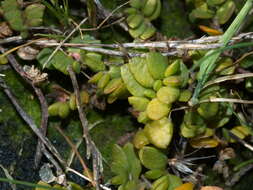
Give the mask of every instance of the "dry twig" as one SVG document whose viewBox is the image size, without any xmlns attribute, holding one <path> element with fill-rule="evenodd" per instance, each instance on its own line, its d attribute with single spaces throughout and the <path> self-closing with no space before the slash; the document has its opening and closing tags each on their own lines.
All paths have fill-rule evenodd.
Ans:
<svg viewBox="0 0 253 190">
<path fill-rule="evenodd" d="M 212 102 L 225 102 L 232 103 L 247 104 L 253 104 L 253 100 L 245 100 L 233 98 L 218 98 L 210 97 L 210 98 L 205 100 L 199 101 L 199 104 L 203 103 Z"/>
<path fill-rule="evenodd" d="M 165 49 L 169 48 L 176 49 L 188 50 L 207 49 L 215 49 L 222 46 L 222 44 L 218 41 L 221 36 L 217 36 L 213 37 L 203 37 L 199 39 L 193 40 L 171 40 L 165 41 L 143 42 L 137 42 L 117 44 L 118 43 L 112 44 L 89 44 L 81 43 L 83 44 L 73 43 L 62 43 L 62 46 L 69 47 L 91 47 L 89 46 L 96 47 L 104 47 L 117 49 L 122 47 L 125 48 L 160 48 Z M 251 39 L 253 39 L 253 32 L 248 32 L 250 33 L 243 33 L 237 36 L 232 38 L 229 43 L 231 44 L 233 43 L 237 43 L 242 40 Z M 46 46 L 55 46 L 59 45 L 59 43 L 53 42 L 39 41 L 35 44 Z"/>
<path fill-rule="evenodd" d="M 82 107 L 80 93 L 78 83 L 74 72 L 71 66 L 69 66 L 68 69 L 67 69 L 71 79 L 74 90 L 74 91 L 76 98 L 76 102 L 80 120 L 83 128 L 83 136 L 86 142 L 87 150 L 87 155 L 89 159 L 90 155 L 91 154 L 92 154 L 93 164 L 93 175 L 96 187 L 96 189 L 99 189 L 99 182 L 98 182 L 100 171 L 101 166 L 102 168 L 101 160 L 101 156 L 91 138 L 89 134 L 88 122 L 85 114 Z"/>
<path fill-rule="evenodd" d="M 90 182 L 91 182 L 90 179 L 85 176 L 77 171 L 71 168 L 67 167 L 67 171 L 69 171 L 73 173 L 86 180 Z M 105 186 L 106 185 L 99 184 L 100 187 L 105 190 L 111 190 L 111 189 Z"/>
<path fill-rule="evenodd" d="M 253 169 L 253 164 L 249 164 L 251 165 L 248 165 L 244 167 L 237 172 L 233 174 L 231 178 L 225 182 L 226 185 L 232 187 L 238 182 L 241 178 L 242 177 L 249 171 Z"/>
<path fill-rule="evenodd" d="M 85 173 L 90 180 L 94 187 L 95 185 L 95 183 L 94 182 L 91 174 L 88 167 L 86 165 L 80 154 L 77 149 L 75 145 L 74 144 L 67 135 L 65 135 L 63 131 L 60 127 L 56 126 L 55 127 L 57 130 L 64 138 L 71 148 L 75 153 L 81 164 L 85 172 Z"/>
<path fill-rule="evenodd" d="M 26 74 L 23 69 L 18 63 L 15 58 L 12 54 L 8 54 L 7 57 L 11 65 L 18 74 L 30 85 L 31 85 L 35 92 L 39 100 L 41 107 L 41 120 L 40 129 L 43 135 L 45 136 L 47 131 L 48 119 L 48 107 L 47 102 L 43 93 L 40 88 L 38 88 L 30 78 Z M 35 167 L 37 167 L 39 163 L 42 156 L 41 149 L 43 145 L 43 144 L 40 139 L 38 142 L 37 149 L 35 157 Z M 4 49 L 5 48 L 0 47 L 0 51 L 4 54 L 6 53 Z"/>
<path fill-rule="evenodd" d="M 2 168 L 2 171 L 3 169 L 5 175 L 7 179 L 13 180 L 13 178 L 9 172 L 4 166 L 0 164 L 0 168 Z M 17 189 L 16 184 L 14 184 L 10 183 L 10 185 L 12 189 L 12 190 L 16 190 Z"/>
<path fill-rule="evenodd" d="M 166 49 L 170 48 L 174 51 L 168 52 L 164 52 L 163 55 L 166 56 L 179 56 L 182 54 L 182 50 L 196 50 L 200 49 L 204 50 L 211 49 L 215 49 L 222 46 L 222 44 L 217 42 L 221 36 L 212 36 L 210 37 L 203 37 L 199 39 L 193 40 L 185 40 L 179 41 L 181 40 L 172 41 L 174 40 L 155 42 L 128 43 L 118 44 L 92 44 L 69 43 L 65 43 L 67 38 L 60 43 L 50 40 L 46 40 L 44 39 L 33 41 L 34 44 L 45 47 L 56 47 L 54 46 L 60 47 L 64 46 L 65 47 L 73 47 L 84 50 L 89 51 L 115 56 L 126 56 L 123 52 L 110 49 L 101 48 L 101 47 L 112 48 L 117 49 L 121 47 L 126 48 L 145 48 L 143 49 L 151 48 Z M 233 38 L 230 42 L 230 44 L 234 43 L 238 43 L 240 41 L 247 39 L 253 39 L 253 32 L 248 33 L 243 33 Z M 0 44 L 3 44 L 11 42 L 17 42 L 23 39 L 19 36 L 15 36 L 13 37 L 4 39 L 3 41 L 0 41 Z M 145 54 L 129 52 L 129 57 L 140 56 L 144 56 Z M 46 62 L 43 64 L 45 65 L 48 63 Z M 76 26 L 76 31 L 78 28 Z M 29 44 L 24 44 L 25 46 Z M 53 56 L 53 54 L 50 55 Z"/>
<path fill-rule="evenodd" d="M 211 85 L 227 81 L 232 80 L 234 80 L 246 78 L 253 77 L 253 73 L 243 73 L 245 74 L 240 74 L 230 75 L 222 77 L 217 78 L 206 83 L 206 85 L 202 88 L 205 88 Z"/>
<path fill-rule="evenodd" d="M 113 16 L 115 12 L 119 10 L 121 8 L 129 3 L 129 1 L 128 1 L 121 5 L 117 7 L 112 11 L 109 11 L 105 9 L 99 0 L 94 0 L 95 5 L 96 4 L 99 11 L 102 12 L 104 19 L 99 25 L 98 27 L 91 29 L 82 29 L 85 30 L 96 30 L 100 29 L 109 18 Z M 121 22 L 118 22 L 119 26 L 123 28 L 126 31 L 128 31 L 128 28 L 126 24 Z M 119 20 L 121 20 L 120 18 Z"/>
<path fill-rule="evenodd" d="M 58 160 L 63 166 L 66 166 L 66 163 L 57 150 L 53 145 L 48 138 L 43 135 L 33 120 L 23 109 L 9 88 L 4 81 L 0 77 L 0 87 L 2 87 L 4 92 L 10 100 L 19 114 L 22 118 L 28 125 L 32 130 L 40 139 L 43 143 L 48 149 Z"/>
</svg>

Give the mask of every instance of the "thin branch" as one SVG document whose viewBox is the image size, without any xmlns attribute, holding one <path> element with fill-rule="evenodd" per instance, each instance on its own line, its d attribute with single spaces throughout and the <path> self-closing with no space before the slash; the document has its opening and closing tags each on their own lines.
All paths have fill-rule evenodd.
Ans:
<svg viewBox="0 0 253 190">
<path fill-rule="evenodd" d="M 199 101 L 200 105 L 201 103 L 214 102 L 226 102 L 233 103 L 248 104 L 253 104 L 253 100 L 246 100 L 231 98 L 215 98 L 211 97 L 211 98 L 205 100 Z"/>
<path fill-rule="evenodd" d="M 85 176 L 77 171 L 69 167 L 67 167 L 66 170 L 67 173 L 69 171 L 81 177 L 87 181 L 91 182 L 91 179 L 86 176 Z"/>
<path fill-rule="evenodd" d="M 88 121 L 87 121 L 85 113 L 84 113 L 81 105 L 82 105 L 81 101 L 80 92 L 77 80 L 74 72 L 70 65 L 67 69 L 71 79 L 74 90 L 75 95 L 76 97 L 77 107 L 79 115 L 79 116 L 83 130 L 83 137 L 85 138 L 87 145 L 87 152 L 90 152 L 91 149 L 90 140 L 88 125 Z"/>
<path fill-rule="evenodd" d="M 105 9 L 99 0 L 94 0 L 94 1 L 96 4 L 99 10 L 103 13 L 103 17 L 105 17 L 105 19 L 100 23 L 98 27 L 91 29 L 89 30 L 96 30 L 100 29 L 109 18 L 113 16 L 115 12 L 119 10 L 121 8 L 129 3 L 129 1 L 125 2 L 124 4 L 120 5 L 117 7 L 112 11 L 111 12 Z M 121 27 L 126 31 L 128 31 L 128 28 L 126 24 L 125 23 L 121 23 L 120 21 L 119 26 Z M 86 31 L 88 29 L 82 29 Z"/>
<path fill-rule="evenodd" d="M 123 17 L 121 18 L 120 18 L 117 20 L 113 22 L 102 27 L 100 28 L 102 29 L 110 27 L 113 25 L 118 24 L 122 24 L 122 21 L 126 18 Z"/>
<path fill-rule="evenodd" d="M 4 166 L 0 164 L 0 168 L 2 168 L 2 171 L 3 169 L 5 175 L 7 179 L 13 180 L 13 178 L 9 172 Z M 16 190 L 17 189 L 16 184 L 14 184 L 10 183 L 10 185 L 12 189 L 12 190 Z"/>
<path fill-rule="evenodd" d="M 248 52 L 244 54 L 238 59 L 232 64 L 235 65 L 237 64 L 247 57 L 253 54 L 253 51 L 249 52 Z"/>
<path fill-rule="evenodd" d="M 233 174 L 233 175 L 230 179 L 226 181 L 226 185 L 231 186 L 232 186 L 239 181 L 242 176 L 246 174 L 249 170 L 253 169 L 253 164 L 249 164 L 251 165 L 248 165 L 242 168 L 237 172 Z M 251 151 L 253 151 L 253 146 L 248 143 L 242 139 L 233 134 L 232 132 L 228 131 L 230 136 L 230 137 L 234 139 L 240 143 L 245 147 L 249 149 Z"/>
<path fill-rule="evenodd" d="M 105 49 L 101 48 L 89 47 L 81 47 L 78 49 L 82 49 L 87 51 L 96 52 L 109 55 L 115 56 L 119 56 L 124 57 L 126 54 L 124 52 L 113 50 Z M 128 55 L 128 56 L 133 57 L 142 57 L 146 55 L 146 53 L 133 53 L 129 52 Z M 165 56 L 174 56 L 180 54 L 176 51 L 172 51 L 174 52 L 161 53 Z"/>
<path fill-rule="evenodd" d="M 241 143 L 242 145 L 252 151 L 253 151 L 253 146 L 248 143 L 242 139 L 233 134 L 232 132 L 228 131 L 230 136 L 234 139 Z"/>
<path fill-rule="evenodd" d="M 52 27 L 38 26 L 40 27 L 29 27 L 28 30 L 42 30 L 46 33 L 50 33 L 53 32 L 57 34 L 61 34 L 64 33 L 60 30 L 56 28 Z"/>
<path fill-rule="evenodd" d="M 182 55 L 182 50 L 186 50 L 217 49 L 217 48 L 222 46 L 222 43 L 219 42 L 210 44 L 211 43 L 203 44 L 203 43 L 210 40 L 208 36 L 208 40 L 204 40 L 207 38 L 201 38 L 196 40 L 192 40 L 186 41 L 187 40 L 179 41 L 169 41 L 134 43 L 112 44 L 96 44 L 74 43 L 61 43 L 44 40 L 39 41 L 35 42 L 35 44 L 40 46 L 47 47 L 61 46 L 68 47 L 73 47 L 78 49 L 82 49 L 88 51 L 100 53 L 115 56 L 126 56 L 123 52 L 112 49 L 127 48 L 145 48 L 143 49 L 152 48 L 159 48 L 163 50 L 168 48 L 172 49 L 172 51 L 161 53 L 165 56 L 178 56 Z M 251 32 L 252 33 L 247 33 L 241 34 L 231 39 L 230 44 L 239 42 L 239 40 L 249 39 L 253 39 L 253 33 Z M 144 53 L 140 53 L 130 52 L 128 53 L 130 57 L 140 56 L 144 56 L 146 54 Z M 213 42 L 217 42 L 213 40 L 217 40 L 220 38 L 216 37 L 212 37 Z M 104 49 L 106 48 L 113 48 L 111 49 Z"/>
<path fill-rule="evenodd" d="M 48 105 L 45 97 L 41 90 L 38 88 L 33 84 L 32 85 L 33 89 L 34 89 L 36 94 L 37 94 L 41 107 L 41 118 L 40 129 L 43 135 L 46 136 L 48 123 L 48 116 L 49 118 L 48 109 Z M 40 162 L 42 155 L 41 149 L 44 147 L 43 142 L 40 140 L 39 139 L 37 146 L 35 157 L 35 167 L 37 168 Z"/>
<path fill-rule="evenodd" d="M 117 44 L 101 44 L 69 43 L 62 43 L 61 46 L 70 47 L 100 47 L 115 48 L 117 49 L 121 47 L 128 48 L 172 48 L 185 50 L 186 49 L 190 50 L 205 49 L 215 49 L 222 46 L 222 43 L 218 42 L 218 41 L 221 36 L 216 36 L 214 37 L 203 37 L 199 39 L 185 41 L 187 40 L 175 40 L 177 41 L 170 40 L 166 41 L 144 42 L 137 42 Z M 241 40 L 249 39 L 253 39 L 253 32 L 248 32 L 250 33 L 243 33 L 231 39 L 229 43 L 237 43 Z M 40 41 L 36 42 L 37 45 L 41 45 L 49 47 L 52 46 L 57 46 L 61 43 L 51 42 L 44 41 L 38 42 Z"/>
<path fill-rule="evenodd" d="M 76 44 L 70 43 L 72 44 L 64 43 L 66 44 L 62 44 L 62 46 L 71 47 L 72 47 L 73 44 L 73 48 L 74 47 L 78 49 L 82 49 L 88 51 L 100 53 L 108 55 L 117 56 L 121 56 L 121 57 L 125 56 L 125 52 L 124 54 L 123 52 L 114 50 L 101 48 L 97 47 L 85 47 L 85 44 Z M 59 45 L 59 43 L 53 42 L 48 42 L 44 40 L 40 42 L 38 42 L 35 44 L 41 46 L 46 47 L 51 47 Z M 165 56 L 172 56 L 177 55 L 182 52 L 175 51 L 171 51 L 173 52 L 161 53 Z M 127 54 L 131 57 L 141 56 L 145 56 L 145 53 L 132 53 L 130 52 Z M 94 46 L 93 44 L 89 44 L 89 46 Z M 88 45 L 87 43 L 86 45 Z"/>
<path fill-rule="evenodd" d="M 15 97 L 11 91 L 2 79 L 0 77 L 0 87 L 2 87 L 4 92 L 8 97 L 19 114 L 22 118 L 28 125 L 32 130 L 41 140 L 44 144 L 50 151 L 58 160 L 63 166 L 66 166 L 66 162 L 61 158 L 61 156 L 57 150 L 53 145 L 48 138 L 43 135 L 38 127 L 33 120 L 23 109 L 21 105 L 20 105 Z"/>
<path fill-rule="evenodd" d="M 229 68 L 237 66 L 242 60 L 249 56 L 253 54 L 253 51 L 249 51 L 251 52 L 248 52 L 244 54 L 239 58 L 232 64 L 225 67 L 218 71 L 218 73 L 220 73 L 225 70 Z"/>
<path fill-rule="evenodd" d="M 225 182 L 226 185 L 232 187 L 238 182 L 241 178 L 242 177 L 249 171 L 253 169 L 253 164 L 249 165 L 247 165 L 247 166 L 241 169 L 237 172 L 233 174 L 233 175 L 230 179 Z"/>
<path fill-rule="evenodd" d="M 80 154 L 77 149 L 75 145 L 74 144 L 67 135 L 65 135 L 63 131 L 60 127 L 56 126 L 55 127 L 57 130 L 64 138 L 71 148 L 75 153 L 81 164 L 85 172 L 85 173 L 90 180 L 93 186 L 95 186 L 95 184 L 92 178 L 92 176 L 90 172 L 88 167 L 86 165 Z"/>
<path fill-rule="evenodd" d="M 70 167 L 72 163 L 75 156 L 75 151 L 73 150 L 72 149 L 69 157 L 67 161 L 67 166 Z M 83 140 L 83 138 L 81 137 L 76 141 L 78 142 L 74 145 L 78 151 L 79 146 L 82 144 Z"/>
<path fill-rule="evenodd" d="M 21 48 L 29 45 L 34 44 L 38 41 L 45 40 L 44 38 L 38 38 L 40 39 L 30 40 L 24 44 L 20 45 L 8 50 L 8 51 L 5 52 L 3 48 L 1 46 L 2 51 L 1 49 L 2 52 L 2 56 L 1 54 L 2 57 L 9 55 L 7 54 L 10 54 L 15 51 Z"/>
<path fill-rule="evenodd" d="M 84 112 L 82 107 L 80 93 L 78 83 L 74 72 L 71 66 L 69 66 L 68 69 L 67 69 L 71 79 L 74 90 L 74 91 L 76 98 L 76 102 L 80 120 L 83 128 L 83 137 L 85 138 L 87 149 L 87 155 L 89 159 L 91 153 L 92 153 L 93 165 L 93 172 L 94 180 L 96 185 L 96 189 L 99 189 L 99 183 L 98 181 L 99 177 L 99 173 L 101 165 L 101 156 L 97 149 L 95 145 L 92 141 L 89 134 L 88 122 L 86 118 L 86 114 Z"/>
<path fill-rule="evenodd" d="M 223 45 L 220 43 L 216 43 L 220 38 L 222 36 L 213 36 L 209 37 L 203 37 L 199 39 L 193 40 L 171 41 L 146 42 L 136 43 L 135 42 L 131 43 L 124 43 L 120 45 L 118 44 L 91 44 L 69 43 L 65 43 L 66 39 L 59 43 L 43 39 L 31 42 L 39 46 L 50 47 L 56 47 L 54 46 L 61 47 L 61 46 L 68 47 L 74 47 L 86 50 L 87 51 L 91 51 L 100 53 L 105 54 L 119 56 L 124 56 L 124 53 L 119 51 L 111 50 L 100 48 L 96 48 L 96 47 L 121 48 L 119 47 L 130 48 L 162 48 L 160 49 L 167 48 L 171 48 L 180 50 L 209 49 L 215 49 Z M 248 39 L 253 39 L 253 31 L 248 33 L 243 33 L 231 39 L 230 43 L 238 43 L 238 41 Z M 18 42 L 23 39 L 19 36 L 7 38 L 0 40 L 0 44 L 3 44 L 11 42 Z M 163 54 L 166 56 L 174 56 L 182 53 L 174 50 L 174 52 L 169 52 Z M 142 56 L 145 54 L 134 53 L 130 53 L 130 57 L 138 56 Z M 25 47 L 29 44 L 24 44 Z M 77 26 L 76 30 L 79 28 Z"/>
<path fill-rule="evenodd" d="M 219 43 L 207 44 L 196 43 L 192 43 L 185 41 L 165 41 L 161 42 L 156 42 L 130 43 L 123 43 L 121 47 L 119 44 L 99 44 L 71 43 L 66 43 L 62 44 L 62 46 L 69 47 L 77 47 L 75 48 L 82 47 L 90 47 L 88 46 L 99 47 L 118 48 L 122 47 L 127 48 L 144 48 L 142 49 L 151 48 L 166 48 L 185 49 L 193 50 L 210 49 L 215 49 L 222 46 L 223 45 Z M 56 46 L 60 44 L 61 43 L 55 42 L 49 42 L 41 41 L 43 42 L 38 42 L 35 44 L 39 45 L 50 46 Z"/>
<path fill-rule="evenodd" d="M 246 78 L 253 77 L 253 73 L 243 73 L 245 74 L 240 74 L 230 75 L 222 77 L 217 78 L 206 83 L 206 85 L 202 88 L 205 88 L 211 85 L 227 81 L 232 80 L 234 80 Z"/>
<path fill-rule="evenodd" d="M 18 43 L 16 42 L 21 42 L 23 40 L 21 36 L 11 36 L 13 37 L 3 38 L 5 39 L 0 39 L 0 45 L 9 43 L 13 42 Z"/>
<path fill-rule="evenodd" d="M 48 119 L 48 105 L 44 95 L 40 88 L 36 87 L 34 83 L 31 81 L 30 80 L 25 73 L 22 68 L 18 63 L 13 55 L 10 54 L 6 57 L 9 59 L 10 63 L 15 70 L 17 72 L 31 85 L 35 92 L 38 97 L 41 107 L 41 118 L 40 129 L 43 135 L 45 136 L 47 131 Z M 36 152 L 35 157 L 35 167 L 38 167 L 42 155 L 41 151 L 43 144 L 41 140 L 39 140 L 38 143 Z M 0 47 L 2 53 L 4 53 L 4 49 Z"/>
<path fill-rule="evenodd" d="M 8 54 L 7 57 L 11 65 L 20 76 L 30 85 L 31 85 L 35 92 L 38 97 L 41 107 L 41 118 L 40 129 L 43 135 L 45 136 L 47 131 L 48 119 L 48 105 L 45 97 L 43 93 L 40 88 L 36 87 L 32 80 L 25 74 L 25 73 L 23 69 L 18 63 L 15 58 L 12 54 Z M 42 156 L 41 149 L 43 145 L 41 144 L 43 144 L 41 140 L 39 140 L 38 143 L 36 152 L 35 157 L 35 167 L 38 167 L 38 165 Z M 5 52 L 4 48 L 0 47 L 0 51 L 4 54 L 5 54 L 10 51 Z"/>
<path fill-rule="evenodd" d="M 86 180 L 90 182 L 89 180 L 91 180 L 85 176 L 77 171 L 71 168 L 67 167 L 67 171 L 69 171 L 73 173 Z M 105 186 L 106 185 L 99 184 L 100 187 L 105 190 L 112 190 L 110 188 Z"/>
</svg>

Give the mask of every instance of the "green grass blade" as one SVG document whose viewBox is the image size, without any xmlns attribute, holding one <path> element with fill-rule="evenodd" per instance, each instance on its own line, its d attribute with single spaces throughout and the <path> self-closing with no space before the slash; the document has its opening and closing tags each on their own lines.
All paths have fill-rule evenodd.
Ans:
<svg viewBox="0 0 253 190">
<path fill-rule="evenodd" d="M 61 190 L 61 188 L 55 188 L 42 185 L 32 183 L 24 181 L 17 180 L 13 180 L 5 178 L 0 178 L 1 183 L 2 182 L 5 182 L 14 184 L 27 186 L 36 188 L 37 187 L 45 189 L 56 190 Z"/>
<path fill-rule="evenodd" d="M 205 55 L 206 59 L 199 63 L 200 65 L 200 70 L 198 76 L 198 83 L 193 95 L 191 102 L 190 100 L 191 105 L 196 105 L 198 102 L 198 97 L 200 92 L 202 88 L 206 82 L 210 74 L 216 66 L 215 63 L 220 55 L 222 51 L 215 52 L 215 50 L 211 50 Z M 232 23 L 221 38 L 220 41 L 223 45 L 224 48 L 235 33 L 236 33 L 250 10 L 251 10 L 253 1 L 251 0 L 247 0 L 243 7 Z"/>
<path fill-rule="evenodd" d="M 227 50 L 242 48 L 253 46 L 253 42 L 243 42 L 241 43 L 240 43 L 233 45 L 228 46 L 214 50 L 211 54 L 210 52 L 209 56 L 210 56 L 218 52 L 221 53 Z M 204 56 L 206 57 L 203 57 L 189 69 L 189 73 L 190 71 L 191 73 L 195 71 L 200 65 L 202 63 L 203 63 L 204 60 L 208 58 L 208 56 Z"/>
</svg>

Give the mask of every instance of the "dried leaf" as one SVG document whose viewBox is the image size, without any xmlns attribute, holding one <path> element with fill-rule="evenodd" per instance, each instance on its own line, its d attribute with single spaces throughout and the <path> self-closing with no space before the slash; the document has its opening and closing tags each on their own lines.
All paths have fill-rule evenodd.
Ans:
<svg viewBox="0 0 253 190">
<path fill-rule="evenodd" d="M 202 186 L 200 190 L 222 190 L 224 189 L 217 186 Z"/>
<path fill-rule="evenodd" d="M 24 60 L 32 60 L 36 59 L 36 57 L 39 52 L 40 51 L 30 46 L 24 46 L 26 47 L 22 47 L 18 49 L 17 53 L 20 58 Z"/>
<path fill-rule="evenodd" d="M 219 141 L 213 138 L 200 138 L 202 139 L 196 138 L 198 139 L 192 139 L 191 138 L 190 143 L 193 148 L 213 148 L 218 146 L 219 145 Z"/>
<path fill-rule="evenodd" d="M 7 23 L 8 22 L 1 22 L 0 25 L 0 38 L 4 38 L 10 36 L 14 35 L 13 34 L 13 33 L 10 27 Z"/>
</svg>

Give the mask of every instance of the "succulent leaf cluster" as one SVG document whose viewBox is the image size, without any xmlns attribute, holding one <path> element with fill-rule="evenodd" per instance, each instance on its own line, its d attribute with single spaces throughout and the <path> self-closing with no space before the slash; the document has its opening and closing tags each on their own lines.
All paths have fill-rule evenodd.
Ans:
<svg viewBox="0 0 253 190">
<path fill-rule="evenodd" d="M 20 32 L 23 37 L 26 37 L 28 34 L 28 27 L 34 27 L 42 25 L 45 6 L 39 3 L 32 4 L 27 6 L 24 10 L 22 10 L 20 5 L 19 5 L 17 0 L 5 0 L 1 2 L 1 9 L 2 7 L 4 17 L 9 24 L 13 30 Z"/>
<path fill-rule="evenodd" d="M 190 3 L 192 3 L 194 7 L 189 16 L 192 21 L 196 20 L 197 19 L 214 19 L 218 21 L 218 23 L 222 25 L 226 23 L 231 17 L 235 11 L 236 9 L 236 5 L 233 0 L 191 0 L 187 2 Z"/>
<path fill-rule="evenodd" d="M 178 190 L 182 189 L 193 190 L 194 185 L 188 182 L 183 184 L 181 178 L 168 172 L 167 168 L 168 162 L 168 158 L 164 153 L 157 149 L 153 147 L 149 146 L 145 146 L 140 149 L 138 153 L 138 158 L 134 152 L 133 145 L 128 143 L 122 148 L 117 145 L 114 146 L 113 151 L 113 161 L 111 167 L 112 171 L 116 176 L 111 179 L 111 182 L 116 185 L 121 185 L 117 188 L 123 190 L 138 189 L 145 188 L 145 184 L 142 184 L 138 178 L 140 174 L 142 166 L 149 170 L 145 172 L 144 175 L 148 180 L 152 181 L 151 190 Z M 135 168 L 133 171 L 133 166 Z"/>
<path fill-rule="evenodd" d="M 133 145 L 129 143 L 122 148 L 119 146 L 115 144 L 112 150 L 112 155 L 113 161 L 111 165 L 111 170 L 116 176 L 111 179 L 112 184 L 119 185 L 120 185 L 118 189 L 125 190 L 139 189 L 138 186 L 140 186 L 139 178 L 141 171 L 141 165 L 139 160 L 136 156 Z"/>
<path fill-rule="evenodd" d="M 129 31 L 130 35 L 134 38 L 139 38 L 143 40 L 149 39 L 151 37 L 155 34 L 156 30 L 156 28 L 152 25 L 151 21 L 156 19 L 160 15 L 161 9 L 161 1 L 159 0 L 130 0 L 130 8 L 125 9 L 125 13 L 127 14 L 127 18 L 126 21 L 129 27 Z"/>
<path fill-rule="evenodd" d="M 108 104 L 119 98 L 128 98 L 129 103 L 137 113 L 137 119 L 139 123 L 146 125 L 136 133 L 133 142 L 134 146 L 139 149 L 146 145 L 151 144 L 162 149 L 167 148 L 170 143 L 173 136 L 174 126 L 173 122 L 169 116 L 174 103 L 188 102 L 191 96 L 191 92 L 187 86 L 190 81 L 188 68 L 181 59 L 174 59 L 170 60 L 158 52 L 149 52 L 143 57 L 134 57 L 129 59 L 128 63 L 121 66 L 116 66 L 108 71 L 100 71 L 91 78 L 89 82 L 96 83 L 99 89 L 103 89 L 103 94 L 107 95 Z M 192 109 L 186 110 L 180 126 L 180 134 L 186 138 L 190 138 L 191 145 L 194 147 L 204 147 L 208 148 L 215 147 L 219 144 L 217 140 L 213 138 L 215 129 L 221 127 L 227 123 L 231 117 L 232 113 L 224 103 L 206 102 L 200 104 Z M 211 98 L 224 97 L 228 94 L 226 90 L 216 85 L 213 85 L 202 90 L 200 97 L 200 101 L 204 101 Z M 228 75 L 233 73 L 234 69 L 231 59 L 224 57 L 219 60 L 216 69 L 216 76 Z M 194 64 L 201 57 L 197 57 L 192 54 Z M 114 74 L 118 77 L 114 78 L 110 75 L 110 70 L 114 70 Z M 121 86 L 125 87 L 123 91 L 118 90 Z M 118 96 L 115 91 L 121 92 Z"/>
</svg>

